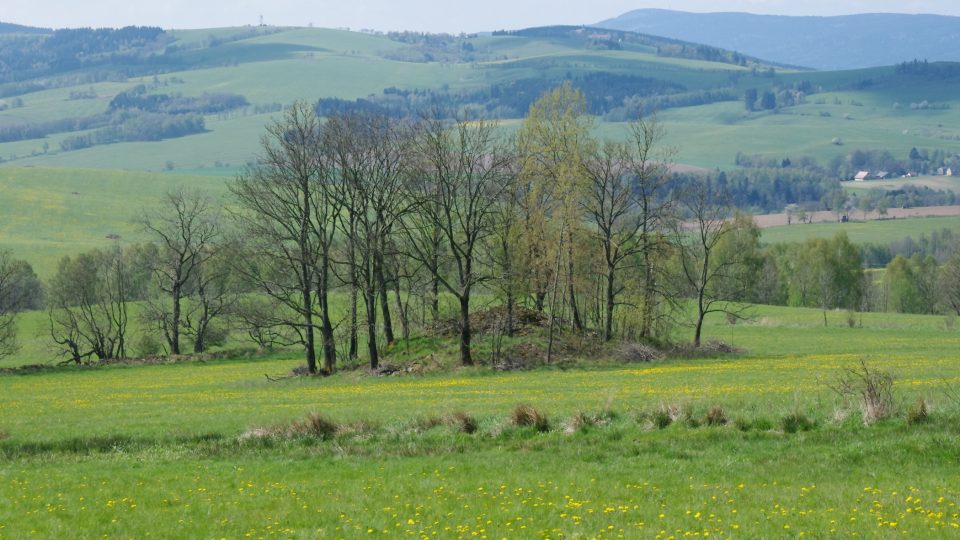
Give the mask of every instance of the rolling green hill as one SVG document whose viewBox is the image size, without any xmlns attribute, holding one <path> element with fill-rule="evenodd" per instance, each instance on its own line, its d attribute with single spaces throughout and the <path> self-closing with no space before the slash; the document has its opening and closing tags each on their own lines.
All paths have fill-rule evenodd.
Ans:
<svg viewBox="0 0 960 540">
<path fill-rule="evenodd" d="M 855 148 L 887 149 L 900 157 L 916 146 L 960 152 L 960 115 L 956 109 L 960 79 L 953 65 L 932 73 L 904 74 L 892 67 L 840 72 L 792 71 L 718 49 L 638 34 L 559 27 L 497 35 L 461 36 L 378 35 L 314 28 L 243 28 L 165 32 L 165 49 L 149 53 L 144 62 L 157 73 L 126 76 L 119 72 L 99 82 L 93 74 L 100 65 L 42 82 L 50 87 L 19 94 L 28 80 L 0 85 L 0 130 L 17 126 L 55 123 L 68 119 L 98 119 L 107 123 L 113 98 L 142 84 L 147 95 L 199 96 L 225 92 L 245 97 L 249 105 L 204 116 L 204 132 L 182 137 L 106 144 L 68 151 L 61 147 L 68 139 L 96 134 L 97 127 L 53 131 L 45 136 L 0 143 L 0 157 L 5 164 L 156 171 L 174 168 L 209 174 L 231 172 L 255 154 L 262 127 L 279 108 L 295 100 L 384 98 L 386 88 L 395 96 L 424 91 L 459 101 L 501 100 L 502 106 L 491 113 L 518 117 L 540 89 L 568 78 L 584 87 L 598 111 L 612 121 L 633 114 L 622 103 L 635 85 L 638 98 L 658 109 L 680 151 L 679 161 L 708 168 L 730 168 L 737 152 L 775 156 L 804 154 L 825 161 Z M 807 89 L 801 104 L 760 112 L 747 112 L 741 96 L 748 89 L 783 91 L 801 87 Z M 615 135 L 623 130 L 616 122 L 604 122 L 599 129 Z M 922 109 L 909 106 L 924 102 L 932 106 Z M 499 97 L 488 95 L 492 86 Z"/>
<path fill-rule="evenodd" d="M 315 28 L 236 28 L 168 31 L 139 48 L 128 46 L 126 63 L 110 64 L 96 58 L 77 68 L 33 79 L 15 73 L 0 81 L 0 137 L 24 126 L 42 126 L 48 134 L 0 142 L 0 248 L 10 248 L 33 263 L 42 275 L 49 275 L 59 255 L 110 244 L 107 234 L 136 240 L 132 217 L 169 187 L 186 184 L 222 192 L 226 181 L 256 156 L 264 125 L 292 100 L 365 99 L 380 106 L 427 97 L 471 107 L 489 105 L 488 114 L 505 115 L 504 125 L 509 131 L 542 89 L 568 78 L 587 90 L 591 109 L 605 121 L 596 122 L 599 135 L 617 138 L 626 134 L 624 101 L 656 103 L 668 133 L 666 142 L 679 148 L 678 162 L 712 170 L 734 169 L 738 152 L 773 159 L 809 157 L 823 164 L 856 150 L 886 150 L 903 160 L 913 147 L 960 154 L 960 66 L 953 64 L 926 64 L 829 72 L 793 70 L 719 49 L 641 34 L 570 27 L 549 27 L 493 35 L 449 36 L 410 34 L 383 35 Z M 202 132 L 182 136 L 101 144 L 67 150 L 69 142 L 96 134 L 129 110 L 117 109 L 117 96 L 199 99 L 205 96 L 241 96 L 247 105 L 196 114 L 203 122 Z M 791 95 L 802 90 L 803 98 L 771 110 L 747 111 L 742 96 L 749 89 Z M 0 34 L 0 43 L 30 43 L 37 48 L 49 31 L 31 29 Z"/>
</svg>

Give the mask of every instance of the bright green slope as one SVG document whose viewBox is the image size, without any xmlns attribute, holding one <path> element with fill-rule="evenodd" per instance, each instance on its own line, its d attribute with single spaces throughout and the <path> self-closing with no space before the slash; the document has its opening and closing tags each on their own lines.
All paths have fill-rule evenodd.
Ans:
<svg viewBox="0 0 960 540">
<path fill-rule="evenodd" d="M 116 242 L 107 235 L 117 235 L 124 244 L 141 240 L 145 237 L 135 222 L 145 209 L 158 204 L 165 192 L 179 187 L 199 189 L 215 196 L 225 193 L 226 185 L 224 178 L 124 171 L 42 168 L 1 168 L 0 176 L 0 249 L 11 249 L 16 257 L 26 259 L 42 277 L 51 277 L 61 256 L 96 248 L 105 248 Z"/>
</svg>

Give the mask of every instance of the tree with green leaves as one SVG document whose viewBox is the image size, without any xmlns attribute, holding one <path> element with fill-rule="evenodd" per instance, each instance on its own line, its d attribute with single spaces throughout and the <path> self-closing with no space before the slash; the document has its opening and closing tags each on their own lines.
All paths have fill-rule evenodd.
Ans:
<svg viewBox="0 0 960 540">
<path fill-rule="evenodd" d="M 568 81 L 542 95 L 531 107 L 517 134 L 517 141 L 521 170 L 525 227 L 524 243 L 529 256 L 528 265 L 534 279 L 534 291 L 537 307 L 543 309 L 543 302 L 549 291 L 553 288 L 552 300 L 555 304 L 561 274 L 565 274 L 566 298 L 575 330 L 583 330 L 583 322 L 575 293 L 573 228 L 578 226 L 582 217 L 581 204 L 586 182 L 584 160 L 596 145 L 591 135 L 592 119 L 587 113 L 585 96 Z M 551 328 L 556 309 L 550 309 Z M 565 273 L 562 262 L 566 260 Z"/>
</svg>

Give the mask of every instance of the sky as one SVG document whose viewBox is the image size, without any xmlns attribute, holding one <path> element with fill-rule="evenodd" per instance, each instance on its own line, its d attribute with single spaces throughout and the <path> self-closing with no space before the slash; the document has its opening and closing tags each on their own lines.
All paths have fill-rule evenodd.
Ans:
<svg viewBox="0 0 960 540">
<path fill-rule="evenodd" d="M 520 28 L 557 24 L 590 24 L 641 8 L 656 8 L 703 12 L 738 11 L 766 14 L 804 15 L 834 15 L 869 12 L 926 13 L 960 16 L 960 0 L 579 0 L 473 0 L 469 2 L 449 0 L 155 0 L 147 2 L 138 0 L 3 0 L 0 6 L 0 21 L 42 27 L 116 27 L 130 25 L 147 25 L 168 28 L 206 28 L 258 24 L 261 14 L 267 25 L 320 27 L 383 30 L 405 30 L 458 33 Z"/>
</svg>

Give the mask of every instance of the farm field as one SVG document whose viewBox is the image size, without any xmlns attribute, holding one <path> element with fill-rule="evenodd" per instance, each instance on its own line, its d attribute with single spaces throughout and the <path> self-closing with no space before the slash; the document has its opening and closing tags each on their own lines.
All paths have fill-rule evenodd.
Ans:
<svg viewBox="0 0 960 540">
<path fill-rule="evenodd" d="M 825 238 L 834 236 L 838 232 L 845 232 L 854 243 L 872 243 L 885 244 L 908 237 L 917 239 L 922 235 L 930 236 L 932 232 L 938 232 L 945 228 L 955 230 L 960 224 L 960 216 L 900 218 L 839 223 L 834 220 L 802 224 L 769 226 L 763 229 L 762 241 L 766 243 L 794 242 L 816 237 Z M 768 216 L 758 216 L 758 222 L 768 221 Z M 859 213 L 854 212 L 855 219 L 860 218 Z M 960 207 L 943 207 L 952 209 Z"/>
<path fill-rule="evenodd" d="M 848 328 L 844 312 L 830 312 L 826 329 L 819 310 L 757 307 L 751 323 L 730 325 L 718 318 L 711 320 L 705 335 L 741 347 L 742 353 L 699 359 L 673 359 L 650 364 L 624 364 L 611 360 L 595 365 L 500 373 L 480 368 L 415 376 L 373 377 L 358 369 L 324 379 L 266 380 L 299 364 L 294 355 L 149 366 L 126 366 L 0 375 L 0 451 L 5 458 L 0 466 L 0 530 L 4 536 L 62 536 L 345 537 L 671 537 L 895 536 L 952 537 L 960 526 L 959 403 L 953 401 L 960 376 L 955 356 L 960 336 L 938 317 L 865 313 L 860 327 Z M 827 386 L 861 359 L 895 375 L 896 416 L 866 428 L 856 404 L 842 400 Z M 322 413 L 342 426 L 328 437 L 261 438 L 245 436 L 251 429 L 290 424 L 312 412 Z M 512 426 L 507 418 L 519 402 L 533 405 L 551 418 L 548 432 Z M 469 435 L 432 419 L 461 410 L 476 419 L 477 431 Z M 922 396 L 931 405 L 930 423 L 908 425 L 904 413 Z M 651 422 L 659 407 L 676 407 L 690 417 L 658 430 Z M 798 412 L 816 424 L 809 431 L 784 429 L 783 418 Z M 714 405 L 723 408 L 728 424 L 694 427 Z M 397 347 L 387 361 L 401 361 Z"/>
</svg>

